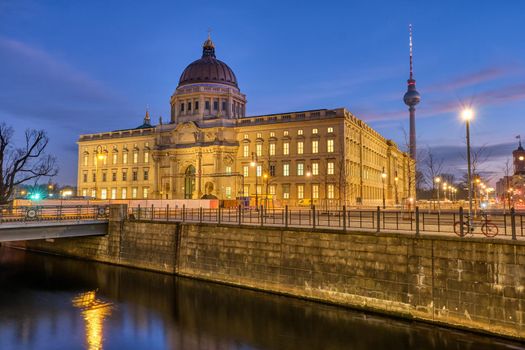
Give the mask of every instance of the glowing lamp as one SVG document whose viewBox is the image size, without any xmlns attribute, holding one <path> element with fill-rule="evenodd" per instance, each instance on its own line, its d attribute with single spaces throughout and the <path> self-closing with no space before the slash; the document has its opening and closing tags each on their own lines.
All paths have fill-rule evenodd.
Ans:
<svg viewBox="0 0 525 350">
<path fill-rule="evenodd" d="M 472 109 L 464 109 L 462 112 L 462 118 L 467 121 L 469 121 L 473 118 L 474 114 Z"/>
</svg>

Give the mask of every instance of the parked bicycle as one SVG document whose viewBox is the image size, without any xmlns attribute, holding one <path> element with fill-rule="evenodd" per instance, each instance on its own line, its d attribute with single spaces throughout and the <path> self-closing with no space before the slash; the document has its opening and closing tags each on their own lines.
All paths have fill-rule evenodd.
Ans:
<svg viewBox="0 0 525 350">
<path fill-rule="evenodd" d="M 495 237 L 498 233 L 498 229 L 497 225 L 492 222 L 488 217 L 488 213 L 481 213 L 481 220 L 476 221 L 472 221 L 472 226 L 469 228 L 470 219 L 469 221 L 469 215 L 466 215 L 464 221 L 456 221 L 454 224 L 454 232 L 459 236 L 469 234 L 473 235 L 475 230 L 479 227 L 481 228 L 481 232 L 487 237 Z M 463 225 L 463 230 L 461 230 L 461 225 Z"/>
</svg>

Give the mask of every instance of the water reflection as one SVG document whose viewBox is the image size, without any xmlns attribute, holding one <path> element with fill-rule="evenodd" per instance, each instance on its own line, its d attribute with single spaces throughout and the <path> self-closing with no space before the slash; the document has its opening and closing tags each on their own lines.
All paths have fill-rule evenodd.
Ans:
<svg viewBox="0 0 525 350">
<path fill-rule="evenodd" d="M 520 344 L 468 333 L 381 317 L 301 300 L 143 271 L 0 248 L 0 349 L 185 349 L 258 349 L 262 350 L 279 349 L 353 349 L 440 349 L 469 350 L 522 348 Z"/>
<path fill-rule="evenodd" d="M 104 319 L 111 314 L 112 308 L 112 304 L 96 298 L 96 291 L 90 291 L 85 293 L 81 293 L 72 299 L 73 306 L 82 309 L 82 315 L 85 321 L 86 342 L 89 350 L 98 350 L 102 349 L 104 330 Z"/>
</svg>

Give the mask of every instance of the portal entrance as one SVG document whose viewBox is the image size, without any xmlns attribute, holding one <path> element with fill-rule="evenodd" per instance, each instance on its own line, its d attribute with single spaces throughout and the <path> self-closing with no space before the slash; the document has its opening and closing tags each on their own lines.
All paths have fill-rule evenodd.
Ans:
<svg viewBox="0 0 525 350">
<path fill-rule="evenodd" d="M 195 168 L 192 164 L 186 168 L 184 180 L 184 199 L 192 199 L 193 197 L 193 193 L 195 189 Z"/>
</svg>

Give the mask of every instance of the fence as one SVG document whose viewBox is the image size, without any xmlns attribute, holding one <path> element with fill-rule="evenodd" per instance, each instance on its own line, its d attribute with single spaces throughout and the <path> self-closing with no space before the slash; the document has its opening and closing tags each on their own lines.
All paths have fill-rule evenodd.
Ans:
<svg viewBox="0 0 525 350">
<path fill-rule="evenodd" d="M 473 218 L 472 225 L 469 231 L 469 221 L 462 208 L 457 211 L 441 212 L 425 212 L 416 207 L 411 211 L 382 210 L 379 206 L 373 210 L 346 209 L 343 205 L 341 210 L 318 210 L 314 207 L 306 209 L 273 208 L 261 207 L 257 209 L 250 208 L 246 209 L 241 207 L 209 209 L 199 208 L 142 207 L 130 208 L 130 218 L 140 220 L 155 220 L 206 223 L 225 223 L 243 225 L 324 228 L 347 230 L 354 230 L 359 229 L 377 232 L 385 231 L 394 232 L 409 232 L 417 234 L 426 233 L 455 233 L 461 236 L 470 234 L 492 236 L 498 235 L 516 239 L 525 235 L 524 214 L 518 214 L 513 210 L 507 214 L 502 213 Z"/>
<path fill-rule="evenodd" d="M 50 221 L 58 221 L 73 220 L 77 221 L 84 220 L 107 220 L 109 212 L 109 207 L 106 205 L 95 205 L 85 206 L 75 205 L 77 206 L 18 206 L 14 207 L 8 206 L 0 206 L 0 224 L 6 223 L 27 222 Z"/>
</svg>

